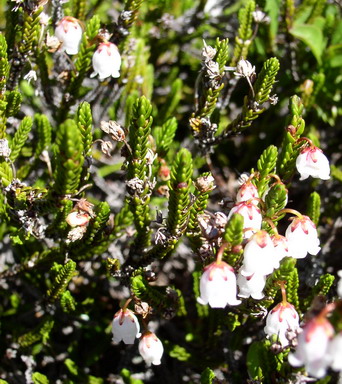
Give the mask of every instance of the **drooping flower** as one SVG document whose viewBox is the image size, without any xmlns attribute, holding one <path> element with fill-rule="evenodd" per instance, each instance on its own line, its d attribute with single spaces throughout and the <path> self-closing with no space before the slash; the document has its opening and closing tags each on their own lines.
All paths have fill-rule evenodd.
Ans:
<svg viewBox="0 0 342 384">
<path fill-rule="evenodd" d="M 299 316 L 294 306 L 286 301 L 285 293 L 283 293 L 283 301 L 276 305 L 268 314 L 266 321 L 266 326 L 263 328 L 267 336 L 277 335 L 280 343 L 283 347 L 289 346 L 289 341 L 286 336 L 289 331 L 296 331 L 299 327 Z"/>
<path fill-rule="evenodd" d="M 330 341 L 334 334 L 334 330 L 331 324 L 325 317 L 319 315 L 304 325 L 303 330 L 298 337 L 298 344 L 295 353 L 289 353 L 288 360 L 292 366 L 297 367 L 304 365 L 308 374 L 317 378 L 320 378 L 324 376 L 332 358 L 328 352 Z"/>
<path fill-rule="evenodd" d="M 239 204 L 239 202 L 246 201 L 259 198 L 258 191 L 254 184 L 250 181 L 248 181 L 242 185 L 239 189 L 236 198 L 236 200 Z"/>
<path fill-rule="evenodd" d="M 112 323 L 113 340 L 116 344 L 122 340 L 126 344 L 134 344 L 135 338 L 141 337 L 140 330 L 140 326 L 137 318 L 131 310 L 127 309 L 120 309 L 114 316 Z"/>
<path fill-rule="evenodd" d="M 301 176 L 299 180 L 304 180 L 311 176 L 315 178 L 319 178 L 323 180 L 328 180 L 330 177 L 330 167 L 329 162 L 327 158 L 319 148 L 314 146 L 310 146 L 303 149 L 299 155 L 296 160 L 296 165 L 297 169 Z"/>
<path fill-rule="evenodd" d="M 287 238 L 281 235 L 277 234 L 271 236 L 274 246 L 274 254 L 275 268 L 279 268 L 280 264 L 280 262 L 284 257 L 289 256 L 288 242 Z"/>
<path fill-rule="evenodd" d="M 253 233 L 261 228 L 262 220 L 262 216 L 260 210 L 257 206 L 255 200 L 248 201 L 243 201 L 235 205 L 231 210 L 228 216 L 228 221 L 235 212 L 243 216 L 244 220 L 244 229 L 253 228 L 244 232 L 244 237 L 247 238 L 252 237 Z"/>
<path fill-rule="evenodd" d="M 264 297 L 263 290 L 265 286 L 266 280 L 266 276 L 259 274 L 255 273 L 250 276 L 243 276 L 240 271 L 237 278 L 237 283 L 239 290 L 238 296 L 243 298 L 247 298 L 251 297 L 256 300 L 260 300 Z"/>
<path fill-rule="evenodd" d="M 244 252 L 244 256 L 243 263 L 242 267 L 240 271 L 243 276 L 250 276 L 254 274 L 265 275 L 272 273 L 275 267 L 277 261 L 274 252 L 274 246 L 270 236 L 266 231 L 260 230 L 253 235 L 249 240 L 245 247 Z"/>
<path fill-rule="evenodd" d="M 295 217 L 292 222 L 287 229 L 285 235 L 288 241 L 289 256 L 291 256 L 298 259 L 306 257 L 307 253 L 312 255 L 316 255 L 320 250 L 320 243 L 317 232 L 315 224 L 311 221 L 309 217 L 304 215 L 300 217 Z"/>
<path fill-rule="evenodd" d="M 159 338 L 155 334 L 151 332 L 147 332 L 142 335 L 139 344 L 139 352 L 145 361 L 148 366 L 152 365 L 160 365 L 162 356 L 164 351 L 163 345 Z"/>
<path fill-rule="evenodd" d="M 342 371 L 342 332 L 341 332 L 333 338 L 330 343 L 329 348 L 329 354 L 332 360 L 331 363 L 331 368 L 336 371 Z"/>
<path fill-rule="evenodd" d="M 200 297 L 196 300 L 203 305 L 208 304 L 213 308 L 224 308 L 227 304 L 232 305 L 237 305 L 242 302 L 236 298 L 237 292 L 237 286 L 235 273 L 233 268 L 223 261 L 215 261 L 204 268 L 204 272 L 200 280 Z"/>
<path fill-rule="evenodd" d="M 79 47 L 82 37 L 83 31 L 81 26 L 76 18 L 70 16 L 66 16 L 59 21 L 55 30 L 55 35 L 62 43 L 61 50 L 65 51 L 68 54 L 73 55 L 78 53 Z"/>
<path fill-rule="evenodd" d="M 94 71 L 91 75 L 92 78 L 98 74 L 100 81 L 104 79 L 111 76 L 114 78 L 120 77 L 121 58 L 120 54 L 116 45 L 110 42 L 102 42 L 98 47 L 93 56 L 92 61 Z"/>
</svg>

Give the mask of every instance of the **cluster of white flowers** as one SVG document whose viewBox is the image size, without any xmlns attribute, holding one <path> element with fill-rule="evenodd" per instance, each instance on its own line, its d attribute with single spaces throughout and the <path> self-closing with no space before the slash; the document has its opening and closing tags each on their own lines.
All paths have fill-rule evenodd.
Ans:
<svg viewBox="0 0 342 384">
<path fill-rule="evenodd" d="M 316 378 L 321 378 L 326 374 L 326 370 L 330 367 L 336 371 L 342 371 L 342 331 L 336 335 L 333 327 L 325 316 L 326 315 L 319 314 L 319 315 L 307 322 L 300 331 L 298 338 L 298 344 L 295 353 L 289 353 L 288 360 L 292 366 L 297 367 L 304 365 L 308 374 Z"/>
<path fill-rule="evenodd" d="M 91 77 L 98 75 L 101 81 L 111 76 L 115 78 L 120 78 L 121 56 L 116 45 L 105 40 L 104 42 L 100 43 L 92 58 L 92 62 L 94 71 L 91 75 Z M 61 43 L 60 50 L 65 52 L 70 55 L 74 55 L 78 53 L 83 34 L 83 30 L 79 21 L 75 18 L 70 16 L 66 16 L 59 21 L 55 30 L 55 35 Z"/>
<path fill-rule="evenodd" d="M 147 331 L 142 334 L 140 332 L 140 324 L 134 312 L 126 308 L 122 308 L 114 316 L 112 323 L 113 342 L 118 343 L 122 341 L 126 344 L 134 344 L 135 338 L 140 338 L 138 349 L 140 354 L 143 358 L 148 366 L 152 364 L 155 365 L 160 365 L 162 356 L 164 351 L 163 345 L 159 338 L 154 333 Z"/>
</svg>

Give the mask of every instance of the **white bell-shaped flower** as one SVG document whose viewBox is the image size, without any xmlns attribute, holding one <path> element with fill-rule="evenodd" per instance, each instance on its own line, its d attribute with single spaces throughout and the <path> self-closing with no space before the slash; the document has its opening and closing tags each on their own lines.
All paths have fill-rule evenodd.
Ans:
<svg viewBox="0 0 342 384">
<path fill-rule="evenodd" d="M 266 276 L 256 273 L 250 276 L 243 276 L 240 271 L 237 278 L 237 283 L 239 290 L 238 296 L 243 298 L 247 298 L 251 297 L 256 300 L 260 300 L 264 297 L 263 290 L 265 286 L 266 280 Z"/>
<path fill-rule="evenodd" d="M 320 243 L 317 232 L 315 224 L 311 221 L 309 217 L 304 215 L 301 217 L 295 217 L 292 222 L 287 229 L 285 235 L 288 241 L 289 256 L 291 256 L 298 259 L 306 257 L 307 253 L 312 255 L 316 255 L 320 250 Z"/>
<path fill-rule="evenodd" d="M 256 187 L 251 181 L 248 181 L 241 185 L 241 186 L 238 191 L 236 198 L 236 202 L 248 201 L 249 200 L 254 199 L 258 199 L 259 198 L 258 191 Z"/>
<path fill-rule="evenodd" d="M 257 206 L 256 200 L 252 200 L 248 201 L 243 201 L 234 206 L 231 210 L 228 216 L 228 221 L 235 212 L 243 216 L 244 220 L 244 229 L 250 228 L 254 228 L 253 229 L 245 231 L 244 236 L 246 238 L 252 237 L 253 233 L 261 228 L 262 220 L 262 216 L 260 210 Z"/>
<path fill-rule="evenodd" d="M 245 247 L 244 252 L 244 256 L 243 263 L 242 267 L 240 271 L 243 276 L 250 276 L 254 274 L 263 275 L 267 275 L 273 272 L 275 266 L 277 261 L 274 254 L 274 246 L 271 238 L 266 231 L 260 230 L 251 237 Z"/>
<path fill-rule="evenodd" d="M 342 371 L 342 332 L 341 332 L 333 338 L 330 343 L 329 348 L 329 354 L 332 360 L 331 363 L 331 368 L 336 371 Z"/>
<path fill-rule="evenodd" d="M 140 330 L 140 326 L 137 318 L 131 310 L 127 309 L 120 309 L 114 316 L 112 324 L 113 340 L 116 344 L 122 340 L 126 344 L 134 344 L 135 338 L 141 337 Z"/>
<path fill-rule="evenodd" d="M 162 356 L 164 351 L 163 345 L 159 338 L 155 334 L 151 332 L 147 332 L 142 335 L 139 344 L 139 352 L 145 361 L 148 366 L 152 365 L 160 365 Z"/>
<path fill-rule="evenodd" d="M 92 59 L 92 63 L 94 71 L 91 75 L 92 78 L 98 74 L 100 81 L 104 79 L 111 76 L 114 78 L 120 77 L 121 57 L 117 47 L 115 44 L 108 42 L 102 42 L 98 47 L 94 54 Z"/>
<path fill-rule="evenodd" d="M 341 271 L 337 271 L 339 272 L 337 273 L 340 278 L 337 284 L 337 293 L 340 299 L 342 299 L 342 270 L 339 270 Z"/>
<path fill-rule="evenodd" d="M 274 254 L 275 268 L 279 268 L 280 264 L 280 262 L 284 257 L 289 256 L 288 242 L 287 238 L 281 235 L 277 234 L 271 236 L 274 246 Z"/>
<path fill-rule="evenodd" d="M 288 331 L 296 331 L 299 327 L 299 316 L 294 306 L 287 302 L 281 302 L 269 312 L 266 321 L 266 326 L 263 328 L 267 336 L 277 335 L 280 343 L 283 347 L 289 346 L 289 341 L 286 336 Z"/>
<path fill-rule="evenodd" d="M 319 178 L 323 180 L 328 180 L 330 177 L 330 167 L 329 162 L 327 158 L 319 148 L 314 146 L 310 146 L 302 150 L 296 160 L 296 165 L 297 169 L 300 174 L 300 180 L 304 180 L 311 176 L 315 178 Z"/>
<path fill-rule="evenodd" d="M 233 268 L 223 261 L 218 262 L 214 262 L 204 268 L 204 272 L 201 277 L 200 282 L 200 296 L 197 300 L 199 303 L 204 305 L 209 304 L 213 308 L 224 308 L 227 304 L 232 305 L 237 305 L 242 302 L 236 298 L 237 292 L 236 276 Z"/>
<path fill-rule="evenodd" d="M 68 54 L 72 55 L 77 54 L 79 50 L 79 46 L 82 38 L 83 31 L 81 26 L 76 18 L 70 16 L 66 16 L 59 21 L 55 30 L 55 35 L 58 39 L 58 40 L 62 42 L 61 50 L 65 51 Z"/>
<path fill-rule="evenodd" d="M 319 315 L 311 320 L 304 326 L 303 330 L 298 337 L 298 344 L 295 353 L 289 353 L 288 360 L 292 366 L 297 367 L 304 365 L 308 374 L 317 378 L 320 378 L 324 376 L 332 358 L 328 352 L 330 341 L 334 334 L 334 330 L 331 324 L 326 318 Z"/>
</svg>

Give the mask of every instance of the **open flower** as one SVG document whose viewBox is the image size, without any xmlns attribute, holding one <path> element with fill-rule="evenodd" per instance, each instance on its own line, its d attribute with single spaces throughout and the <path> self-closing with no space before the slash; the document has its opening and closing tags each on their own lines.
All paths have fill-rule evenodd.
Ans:
<svg viewBox="0 0 342 384">
<path fill-rule="evenodd" d="M 140 326 L 137 318 L 131 310 L 127 309 L 120 309 L 114 316 L 112 324 L 113 341 L 117 343 L 122 340 L 125 344 L 134 344 L 134 339 L 141 336 L 140 331 Z"/>
<path fill-rule="evenodd" d="M 312 255 L 316 255 L 320 250 L 320 243 L 317 232 L 315 224 L 311 221 L 309 217 L 304 215 L 300 217 L 295 217 L 292 222 L 287 229 L 285 235 L 288 241 L 289 256 L 291 256 L 298 259 L 306 257 L 307 253 Z"/>
<path fill-rule="evenodd" d="M 243 276 L 240 271 L 237 278 L 237 283 L 239 290 L 238 296 L 243 298 L 247 298 L 251 297 L 256 300 L 260 300 L 264 297 L 263 290 L 265 286 L 266 280 L 266 276 L 256 273 L 249 276 Z"/>
<path fill-rule="evenodd" d="M 163 345 L 159 338 L 155 334 L 151 332 L 147 332 L 142 335 L 139 344 L 139 352 L 145 361 L 148 366 L 152 365 L 161 365 L 161 358 L 163 354 L 164 350 Z"/>
<path fill-rule="evenodd" d="M 288 242 L 287 238 L 281 235 L 277 234 L 271 236 L 274 246 L 274 256 L 275 268 L 279 268 L 280 264 L 280 262 L 284 257 L 289 256 Z"/>
<path fill-rule="evenodd" d="M 98 74 L 101 81 L 102 80 L 111 76 L 114 78 L 120 77 L 121 57 L 117 47 L 115 44 L 108 42 L 102 42 L 98 47 L 93 56 L 92 61 L 94 71 L 91 75 L 92 78 Z"/>
<path fill-rule="evenodd" d="M 252 237 L 253 233 L 261 228 L 262 220 L 262 216 L 260 210 L 257 206 L 255 200 L 251 200 L 245 201 L 240 202 L 233 207 L 230 212 L 228 216 L 228 221 L 235 212 L 243 216 L 244 220 L 244 229 L 253 228 L 244 232 L 244 237 L 247 238 Z"/>
<path fill-rule="evenodd" d="M 237 290 L 236 277 L 233 268 L 223 261 L 216 261 L 205 267 L 204 272 L 200 280 L 200 297 L 197 299 L 199 303 L 204 305 L 209 303 L 212 308 L 224 308 L 227 304 L 232 305 L 237 305 L 242 302 L 236 298 Z"/>
<path fill-rule="evenodd" d="M 296 160 L 296 165 L 297 169 L 301 176 L 299 180 L 304 180 L 311 176 L 315 178 L 319 178 L 323 180 L 328 180 L 330 177 L 330 169 L 329 162 L 327 158 L 319 148 L 314 146 L 310 146 L 303 149 L 299 155 Z"/>
<path fill-rule="evenodd" d="M 292 366 L 297 367 L 304 365 L 308 374 L 318 378 L 320 378 L 324 376 L 332 358 L 328 352 L 329 345 L 334 333 L 334 329 L 328 320 L 320 315 L 307 322 L 298 337 L 298 345 L 295 353 L 289 353 L 288 360 Z"/>
<path fill-rule="evenodd" d="M 278 339 L 283 348 L 289 345 L 289 341 L 286 336 L 288 331 L 296 331 L 299 327 L 299 316 L 294 306 L 289 303 L 285 300 L 276 305 L 268 314 L 266 321 L 266 326 L 263 328 L 267 336 L 278 335 Z"/>
<path fill-rule="evenodd" d="M 272 273 L 277 262 L 277 259 L 274 254 L 274 246 L 271 238 L 266 231 L 260 230 L 251 237 L 245 247 L 244 252 L 244 258 L 242 267 L 240 271 L 243 276 L 250 276 L 254 274 L 265 275 Z"/>
<path fill-rule="evenodd" d="M 61 49 L 68 54 L 73 55 L 78 53 L 79 47 L 82 37 L 83 31 L 81 26 L 76 18 L 70 16 L 66 16 L 58 22 L 57 26 L 55 30 L 55 35 L 62 43 Z"/>
</svg>

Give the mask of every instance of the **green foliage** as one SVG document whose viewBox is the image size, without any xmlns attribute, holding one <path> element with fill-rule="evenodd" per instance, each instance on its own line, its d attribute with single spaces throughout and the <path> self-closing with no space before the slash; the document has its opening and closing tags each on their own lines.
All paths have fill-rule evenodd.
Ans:
<svg viewBox="0 0 342 384">
<path fill-rule="evenodd" d="M 35 49 L 38 41 L 40 30 L 39 16 L 43 10 L 43 7 L 41 7 L 31 14 L 27 12 L 24 12 L 24 20 L 22 29 L 21 42 L 19 46 L 19 51 L 22 56 L 31 56 L 35 53 Z"/>
<path fill-rule="evenodd" d="M 243 233 L 243 227 L 244 221 L 243 217 L 239 214 L 233 214 L 225 227 L 225 231 L 223 235 L 223 238 L 228 245 L 224 255 L 229 265 L 234 267 L 236 263 L 242 254 L 242 248 L 237 246 L 239 246 L 242 244 L 244 231 Z"/>
<path fill-rule="evenodd" d="M 48 379 L 45 375 L 38 372 L 34 372 L 36 373 L 33 373 L 32 378 L 34 384 L 49 384 L 49 380 Z"/>
<path fill-rule="evenodd" d="M 308 310 L 316 296 L 327 296 L 334 282 L 335 278 L 334 276 L 328 273 L 327 274 L 321 275 L 319 279 L 315 285 L 312 289 L 311 293 L 306 297 L 301 302 L 303 310 Z"/>
<path fill-rule="evenodd" d="M 285 214 L 277 214 L 286 206 L 287 198 L 287 190 L 284 184 L 280 183 L 276 183 L 271 185 L 269 190 L 265 198 L 266 212 L 267 217 L 271 218 L 271 220 L 275 221 L 281 219 Z"/>
<path fill-rule="evenodd" d="M 80 188 L 82 167 L 84 162 L 82 136 L 78 127 L 73 120 L 69 119 L 60 125 L 57 133 L 54 153 L 55 157 L 55 164 L 54 177 L 55 181 L 54 185 L 54 189 L 58 195 L 63 195 L 75 193 Z"/>
<path fill-rule="evenodd" d="M 49 148 L 51 144 L 51 135 L 52 129 L 50 123 L 48 119 L 45 115 L 37 114 L 34 117 L 34 125 L 36 126 L 37 138 L 37 142 L 35 152 L 36 159 L 37 158 L 41 155 L 43 151 Z"/>
<path fill-rule="evenodd" d="M 124 381 L 125 384 L 143 384 L 143 381 L 139 379 L 135 379 L 131 377 L 131 372 L 127 369 L 125 368 L 121 370 L 120 373 L 121 376 Z"/>
<path fill-rule="evenodd" d="M 92 133 L 92 114 L 90 104 L 86 102 L 82 102 L 78 108 L 76 115 L 76 122 L 81 133 L 82 137 L 83 144 L 84 156 L 89 156 L 91 152 L 91 148 L 93 140 Z"/>
<path fill-rule="evenodd" d="M 32 118 L 28 116 L 24 118 L 20 124 L 18 129 L 15 134 L 11 143 L 11 149 L 10 160 L 13 161 L 18 157 L 22 148 L 26 142 L 26 141 L 31 130 L 32 126 L 33 123 Z"/>
<path fill-rule="evenodd" d="M 161 127 L 157 127 L 153 132 L 156 143 L 156 151 L 161 158 L 165 158 L 173 142 L 177 128 L 177 122 L 176 118 L 172 117 L 172 118 L 167 119 L 165 123 Z"/>
<path fill-rule="evenodd" d="M 276 165 L 277 157 L 278 153 L 276 147 L 272 145 L 265 149 L 257 163 L 257 167 L 259 174 L 257 185 L 259 196 L 263 196 L 267 187 L 269 180 L 268 175 L 273 172 Z"/>
<path fill-rule="evenodd" d="M 15 116 L 19 111 L 21 105 L 22 99 L 22 94 L 15 90 L 10 91 L 6 92 L 6 104 L 7 102 L 6 109 L 6 117 Z"/>
<path fill-rule="evenodd" d="M 10 66 L 9 65 L 7 53 L 7 43 L 5 37 L 0 32 L 0 96 L 1 98 L 6 89 L 6 83 L 7 79 L 8 79 Z"/>
<path fill-rule="evenodd" d="M 55 262 L 50 272 L 54 276 L 52 286 L 48 289 L 47 294 L 50 302 L 54 302 L 57 299 L 63 294 L 67 287 L 70 281 L 75 274 L 76 267 L 76 263 L 70 259 L 64 266 L 56 263 Z"/>
<path fill-rule="evenodd" d="M 60 304 L 64 313 L 70 313 L 76 310 L 76 304 L 77 304 L 75 300 L 72 296 L 69 290 L 65 290 L 61 295 L 60 300 Z"/>
<path fill-rule="evenodd" d="M 212 384 L 212 380 L 216 377 L 215 373 L 208 367 L 201 373 L 201 384 Z"/>
<path fill-rule="evenodd" d="M 18 338 L 18 342 L 21 347 L 28 347 L 38 342 L 42 342 L 44 345 L 49 340 L 50 336 L 50 332 L 52 331 L 54 324 L 54 320 L 50 319 L 52 318 L 46 317 L 48 318 L 43 319 L 39 325 L 33 330 L 23 335 Z"/>
<path fill-rule="evenodd" d="M 255 10 L 255 3 L 253 0 L 249 0 L 246 4 L 245 7 L 240 9 L 239 14 L 239 21 L 240 25 L 238 30 L 238 34 L 235 40 L 235 45 L 233 57 L 231 62 L 231 66 L 235 66 L 238 62 L 238 61 L 242 59 L 246 59 L 248 53 L 249 47 L 252 41 L 251 39 L 253 34 L 252 26 L 253 18 L 253 13 Z"/>
<path fill-rule="evenodd" d="M 307 205 L 307 214 L 317 227 L 319 220 L 320 216 L 321 200 L 320 195 L 316 192 L 312 192 L 309 197 Z"/>
</svg>

